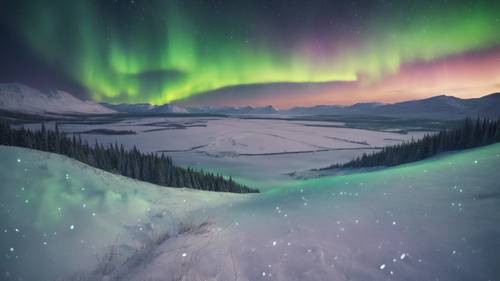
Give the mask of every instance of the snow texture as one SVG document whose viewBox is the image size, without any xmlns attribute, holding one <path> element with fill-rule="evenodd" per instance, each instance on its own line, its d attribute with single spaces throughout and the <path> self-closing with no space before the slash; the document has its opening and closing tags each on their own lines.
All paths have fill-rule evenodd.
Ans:
<svg viewBox="0 0 500 281">
<path fill-rule="evenodd" d="M 49 280 L 72 277 L 76 273 L 99 280 L 302 280 L 496 280 L 500 273 L 497 263 L 500 258 L 500 192 L 498 168 L 500 164 L 500 144 L 442 156 L 411 164 L 373 172 L 292 182 L 286 188 L 278 187 L 257 195 L 220 194 L 158 187 L 96 170 L 67 158 L 51 154 L 10 147 L 0 147 L 0 170 L 2 182 L 0 209 L 2 261 L 0 271 L 6 280 Z M 203 223 L 198 227 L 182 227 L 171 236 L 161 236 L 155 243 L 140 247 L 140 242 L 154 233 L 164 233 L 173 227 L 172 221 L 185 221 L 187 217 L 199 221 L 209 218 L 210 223 Z M 127 261 L 110 265 L 102 260 L 112 260 L 112 245 L 118 245 L 120 255 Z"/>
</svg>

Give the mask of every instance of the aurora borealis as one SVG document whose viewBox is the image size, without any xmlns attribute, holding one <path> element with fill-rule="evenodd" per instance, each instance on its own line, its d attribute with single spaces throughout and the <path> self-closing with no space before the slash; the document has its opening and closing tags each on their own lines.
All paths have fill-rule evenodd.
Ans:
<svg viewBox="0 0 500 281">
<path fill-rule="evenodd" d="M 202 97 L 204 92 L 240 85 L 278 83 L 331 83 L 333 87 L 322 87 L 322 91 L 304 91 L 287 97 L 286 93 L 230 98 L 219 99 L 216 104 L 272 104 L 279 107 L 297 105 L 327 103 L 348 103 L 373 100 L 387 101 L 440 94 L 444 91 L 451 95 L 478 96 L 500 89 L 500 6 L 497 1 L 351 1 L 347 2 L 321 1 L 121 1 L 117 0 L 105 1 L 25 0 L 2 4 L 2 24 L 44 63 L 66 79 L 73 81 L 86 90 L 92 99 L 99 101 L 122 102 L 147 102 L 158 104 L 169 102 L 189 103 L 192 98 Z M 339 89 L 336 82 L 350 82 Z"/>
</svg>

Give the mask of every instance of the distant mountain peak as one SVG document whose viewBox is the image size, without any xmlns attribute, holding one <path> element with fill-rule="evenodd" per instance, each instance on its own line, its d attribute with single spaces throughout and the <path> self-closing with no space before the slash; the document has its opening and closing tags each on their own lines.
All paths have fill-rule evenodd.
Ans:
<svg viewBox="0 0 500 281">
<path fill-rule="evenodd" d="M 105 114 L 114 113 L 114 111 L 101 105 L 91 101 L 84 101 L 75 97 L 64 91 L 51 89 L 51 90 L 42 91 L 20 83 L 6 83 L 0 85 L 0 109 L 5 111 L 44 115 L 47 114 Z"/>
</svg>

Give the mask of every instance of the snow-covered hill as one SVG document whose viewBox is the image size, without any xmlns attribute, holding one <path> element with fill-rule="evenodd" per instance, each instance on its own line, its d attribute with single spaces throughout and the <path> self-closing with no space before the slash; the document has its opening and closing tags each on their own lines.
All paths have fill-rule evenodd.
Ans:
<svg viewBox="0 0 500 281">
<path fill-rule="evenodd" d="M 0 272 L 12 280 L 50 280 L 71 276 L 73 280 L 279 280 L 293 281 L 334 280 L 496 280 L 500 273 L 497 263 L 500 258 L 500 190 L 499 185 L 500 143 L 487 147 L 446 155 L 411 164 L 373 172 L 301 181 L 290 181 L 270 191 L 254 195 L 224 194 L 163 188 L 100 171 L 61 156 L 18 148 L 0 147 L 0 178 L 3 183 L 0 192 L 1 252 Z M 172 221 L 185 222 L 168 236 L 161 234 L 172 228 Z M 193 221 L 205 221 L 208 216 L 209 223 L 189 223 Z"/>
<path fill-rule="evenodd" d="M 91 101 L 83 101 L 63 91 L 55 90 L 44 92 L 19 83 L 10 83 L 8 84 L 0 84 L 0 110 L 12 112 L 34 114 L 40 115 L 47 114 L 105 114 L 114 113 L 114 111 L 101 105 Z"/>
<path fill-rule="evenodd" d="M 98 265 L 97 261 L 110 245 L 120 244 L 120 258 L 129 256 L 148 239 L 177 227 L 179 222 L 196 223 L 198 219 L 188 215 L 193 211 L 204 210 L 221 205 L 238 202 L 250 197 L 236 194 L 196 191 L 191 189 L 169 188 L 138 181 L 99 170 L 64 156 L 22 148 L 0 146 L 0 234 L 0 280 L 68 280 L 59 278 L 67 277 L 77 272 L 90 272 Z"/>
</svg>

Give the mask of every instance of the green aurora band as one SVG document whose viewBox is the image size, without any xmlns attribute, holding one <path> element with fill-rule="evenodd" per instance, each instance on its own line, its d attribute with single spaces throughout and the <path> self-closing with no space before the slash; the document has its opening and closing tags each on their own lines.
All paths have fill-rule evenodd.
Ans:
<svg viewBox="0 0 500 281">
<path fill-rule="evenodd" d="M 396 74 L 403 64 L 422 61 L 426 62 L 447 57 L 494 48 L 500 45 L 499 4 L 478 1 L 468 5 L 460 3 L 435 5 L 400 5 L 399 12 L 377 11 L 358 21 L 353 29 L 341 34 L 323 29 L 320 34 L 313 32 L 315 26 L 309 23 L 314 15 L 306 17 L 298 26 L 280 31 L 281 26 L 263 25 L 258 15 L 249 16 L 242 13 L 217 17 L 209 15 L 196 5 L 189 6 L 176 1 L 162 2 L 154 1 L 142 9 L 112 12 L 91 1 L 35 0 L 24 6 L 22 19 L 17 19 L 16 27 L 23 38 L 44 61 L 60 69 L 70 77 L 87 88 L 92 98 L 98 101 L 125 102 L 148 102 L 156 104 L 185 99 L 197 94 L 227 86 L 259 83 L 292 82 L 354 81 L 363 77 L 364 81 L 377 81 L 385 75 Z"/>
</svg>

